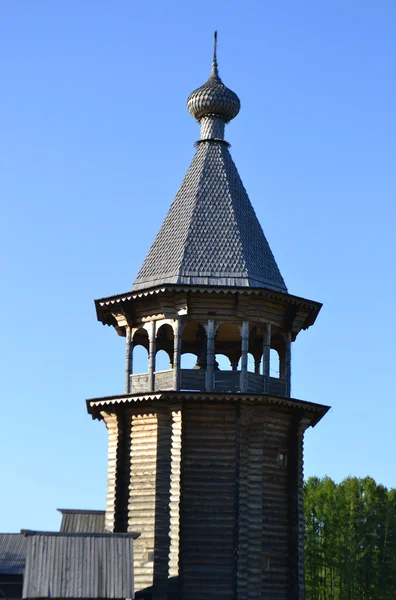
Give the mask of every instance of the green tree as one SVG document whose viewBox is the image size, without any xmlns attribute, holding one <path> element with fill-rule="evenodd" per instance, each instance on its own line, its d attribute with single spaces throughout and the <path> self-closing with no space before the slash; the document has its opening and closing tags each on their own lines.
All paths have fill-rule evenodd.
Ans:
<svg viewBox="0 0 396 600">
<path fill-rule="evenodd" d="M 321 479 L 314 477 L 305 482 L 304 489 L 306 600 L 396 600 L 396 489 L 388 490 L 369 477 L 361 479 L 349 477 L 337 485 L 328 477 Z"/>
</svg>

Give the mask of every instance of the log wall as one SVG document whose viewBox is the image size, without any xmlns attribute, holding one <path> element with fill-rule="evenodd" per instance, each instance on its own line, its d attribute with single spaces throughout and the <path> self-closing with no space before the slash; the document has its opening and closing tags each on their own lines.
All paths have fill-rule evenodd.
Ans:
<svg viewBox="0 0 396 600">
<path fill-rule="evenodd" d="M 233 597 L 235 586 L 236 565 L 235 560 L 236 545 L 237 499 L 237 405 L 226 406 L 223 404 L 185 403 L 183 407 L 181 500 L 180 505 L 180 576 L 181 596 L 190 600 L 215 598 L 227 600 Z"/>
<path fill-rule="evenodd" d="M 154 561 L 155 522 L 157 458 L 157 445 L 158 425 L 156 411 L 135 407 L 132 419 L 131 438 L 132 436 L 130 461 L 131 475 L 129 486 L 128 530 L 140 532 L 140 537 L 135 541 L 134 550 L 135 592 L 150 587 L 153 583 Z"/>
<path fill-rule="evenodd" d="M 303 600 L 302 450 L 303 434 L 310 421 L 304 420 L 298 411 L 251 402 L 247 399 L 216 401 L 182 401 L 182 395 L 179 403 L 158 400 L 140 404 L 128 404 L 117 408 L 118 413 L 103 412 L 109 432 L 109 470 L 106 527 L 113 531 L 137 531 L 141 533 L 134 546 L 135 587 L 137 598 L 205 600 L 210 598 L 244 600 Z"/>
<path fill-rule="evenodd" d="M 102 416 L 108 431 L 108 451 L 107 474 L 107 488 L 106 503 L 105 526 L 105 531 L 112 532 L 114 531 L 116 504 L 115 506 L 116 493 L 117 469 L 119 464 L 118 457 L 119 426 L 117 414 L 102 411 Z"/>
</svg>

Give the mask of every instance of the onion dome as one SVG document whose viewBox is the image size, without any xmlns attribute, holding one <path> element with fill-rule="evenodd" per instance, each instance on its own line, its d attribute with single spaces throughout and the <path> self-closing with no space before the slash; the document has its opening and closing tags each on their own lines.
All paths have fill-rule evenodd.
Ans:
<svg viewBox="0 0 396 600">
<path fill-rule="evenodd" d="M 223 84 L 219 76 L 218 71 L 216 51 L 217 49 L 217 32 L 214 33 L 214 52 L 211 75 L 205 84 L 193 91 L 188 98 L 187 103 L 188 110 L 193 117 L 199 121 L 205 116 L 210 116 L 214 115 L 221 118 L 226 124 L 238 115 L 240 108 L 240 101 L 237 95 Z"/>
</svg>

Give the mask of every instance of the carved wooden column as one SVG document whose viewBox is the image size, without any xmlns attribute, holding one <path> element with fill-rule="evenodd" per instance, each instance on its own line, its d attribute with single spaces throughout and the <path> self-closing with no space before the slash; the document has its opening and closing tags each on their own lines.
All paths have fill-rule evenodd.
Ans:
<svg viewBox="0 0 396 600">
<path fill-rule="evenodd" d="M 285 355 L 285 365 L 284 369 L 285 385 L 285 396 L 289 397 L 291 394 L 291 333 L 287 331 L 286 336 Z"/>
<path fill-rule="evenodd" d="M 214 320 L 208 320 L 207 328 L 207 356 L 206 379 L 206 391 L 213 391 L 214 387 L 214 364 L 215 356 L 214 352 L 215 348 L 215 324 Z"/>
<path fill-rule="evenodd" d="M 260 368 L 261 356 L 255 356 L 254 359 L 254 370 L 255 374 L 259 375 L 260 373 Z"/>
<path fill-rule="evenodd" d="M 174 324 L 174 342 L 173 365 L 173 390 L 179 390 L 180 386 L 180 363 L 181 341 L 181 324 L 180 319 L 175 319 Z"/>
<path fill-rule="evenodd" d="M 154 375 L 155 371 L 156 347 L 156 324 L 155 320 L 150 322 L 149 337 L 149 346 L 148 369 L 148 391 L 154 391 L 155 387 Z"/>
<path fill-rule="evenodd" d="M 248 355 L 249 333 L 249 324 L 247 321 L 243 321 L 241 328 L 241 363 L 240 386 L 240 392 L 247 392 L 248 380 L 247 372 L 248 360 Z"/>
<path fill-rule="evenodd" d="M 130 326 L 126 326 L 126 358 L 125 381 L 125 392 L 126 394 L 130 393 L 131 389 L 131 385 L 130 376 L 131 378 L 133 364 L 132 363 L 133 356 L 132 347 L 132 330 Z"/>
<path fill-rule="evenodd" d="M 263 388 L 264 393 L 269 393 L 270 383 L 270 355 L 271 333 L 271 325 L 267 324 L 264 332 L 263 347 L 263 372 L 264 390 Z"/>
</svg>

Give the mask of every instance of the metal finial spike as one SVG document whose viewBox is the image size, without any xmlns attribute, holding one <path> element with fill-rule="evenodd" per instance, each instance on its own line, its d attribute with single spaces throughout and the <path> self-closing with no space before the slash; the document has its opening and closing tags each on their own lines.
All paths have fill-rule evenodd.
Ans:
<svg viewBox="0 0 396 600">
<path fill-rule="evenodd" d="M 217 63 L 217 31 L 215 31 L 214 34 L 214 49 L 213 62 Z"/>
<path fill-rule="evenodd" d="M 214 49 L 212 65 L 212 71 L 211 75 L 218 78 L 219 77 L 218 73 L 217 56 L 217 31 L 215 31 L 214 34 Z"/>
</svg>

